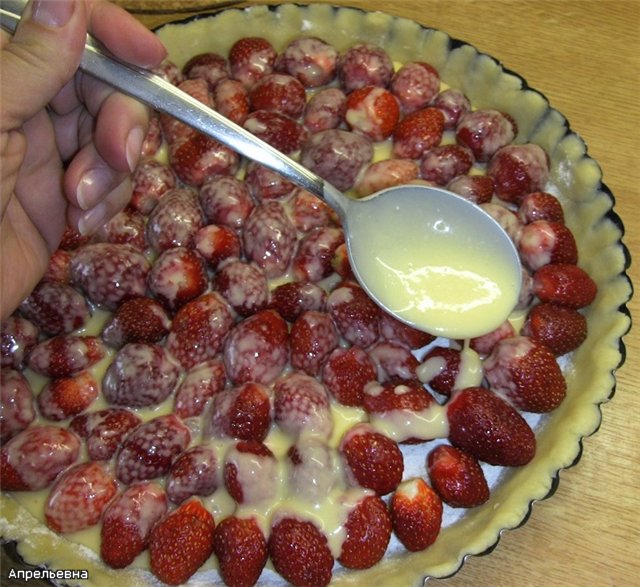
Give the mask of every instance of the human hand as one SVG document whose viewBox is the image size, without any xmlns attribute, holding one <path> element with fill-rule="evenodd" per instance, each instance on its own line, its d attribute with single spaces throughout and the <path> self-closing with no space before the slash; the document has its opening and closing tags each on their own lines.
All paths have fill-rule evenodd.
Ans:
<svg viewBox="0 0 640 587">
<path fill-rule="evenodd" d="M 130 174 L 136 164 L 147 129 L 149 114 L 144 106 L 77 70 L 88 32 L 98 39 L 118 58 L 142 67 L 154 67 L 165 57 L 165 49 L 155 35 L 118 6 L 99 0 L 33 0 L 27 7 L 13 39 L 2 32 L 0 40 L 0 132 L 1 215 L 0 234 L 0 306 L 2 319 L 6 318 L 31 291 L 46 270 L 50 255 L 57 247 L 67 225 L 84 234 L 92 233 L 125 206 L 131 194 Z"/>
</svg>

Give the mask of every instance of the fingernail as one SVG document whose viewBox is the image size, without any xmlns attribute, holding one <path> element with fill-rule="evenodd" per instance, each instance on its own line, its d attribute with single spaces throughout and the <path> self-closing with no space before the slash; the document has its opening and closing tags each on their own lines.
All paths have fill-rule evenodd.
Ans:
<svg viewBox="0 0 640 587">
<path fill-rule="evenodd" d="M 108 174 L 104 169 L 96 168 L 85 172 L 78 183 L 77 196 L 78 206 L 83 210 L 88 210 L 96 205 L 107 191 L 110 186 L 110 179 Z"/>
<path fill-rule="evenodd" d="M 107 222 L 108 216 L 108 210 L 106 204 L 102 203 L 87 211 L 80 219 L 78 223 L 78 229 L 81 235 L 90 235 Z"/>
<path fill-rule="evenodd" d="M 32 7 L 31 16 L 34 21 L 49 27 L 62 27 L 68 23 L 75 9 L 76 0 L 34 0 Z"/>
<path fill-rule="evenodd" d="M 131 172 L 135 170 L 139 159 L 144 139 L 145 139 L 145 131 L 140 127 L 134 127 L 129 133 L 126 142 L 126 155 L 127 163 Z"/>
</svg>

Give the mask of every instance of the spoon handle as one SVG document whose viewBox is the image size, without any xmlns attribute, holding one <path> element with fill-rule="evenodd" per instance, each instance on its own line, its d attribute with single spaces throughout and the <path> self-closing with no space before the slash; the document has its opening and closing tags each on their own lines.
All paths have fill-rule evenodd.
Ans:
<svg viewBox="0 0 640 587">
<path fill-rule="evenodd" d="M 342 213 L 343 203 L 334 201 L 336 196 L 331 188 L 326 190 L 324 180 L 243 128 L 174 86 L 159 76 L 149 71 L 121 61 L 114 57 L 93 37 L 88 36 L 80 66 L 81 70 L 158 111 L 170 115 L 191 127 L 219 141 L 242 155 L 279 173 L 297 185 L 328 201 L 330 205 L 339 207 L 338 213 Z M 15 32 L 20 16 L 26 4 L 26 0 L 2 0 L 0 7 L 0 25 L 11 33 Z"/>
</svg>

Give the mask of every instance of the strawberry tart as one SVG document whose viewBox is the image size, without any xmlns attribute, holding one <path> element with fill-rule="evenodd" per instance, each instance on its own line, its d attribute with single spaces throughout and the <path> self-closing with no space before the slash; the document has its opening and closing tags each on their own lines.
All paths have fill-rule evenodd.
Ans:
<svg viewBox="0 0 640 587">
<path fill-rule="evenodd" d="M 171 57 L 158 73 L 356 198 L 400 183 L 425 182 L 448 189 L 486 208 L 516 243 L 524 266 L 520 299 L 510 318 L 496 330 L 469 340 L 447 340 L 410 328 L 376 306 L 352 276 L 340 224 L 326 204 L 283 178 L 167 116 L 154 115 L 128 208 L 89 239 L 68 231 L 43 280 L 2 327 L 0 442 L 1 532 L 27 562 L 44 567 L 58 583 L 89 585 L 240 585 L 419 584 L 426 577 L 455 573 L 465 556 L 489 550 L 502 530 L 520 525 L 533 502 L 548 495 L 558 471 L 576 460 L 581 437 L 596 430 L 600 413 L 592 408 L 608 398 L 617 358 L 599 350 L 615 346 L 609 323 L 626 324 L 621 307 L 629 294 L 620 228 L 594 162 L 586 157 L 584 145 L 540 95 L 471 47 L 410 21 L 346 8 L 284 5 L 227 11 L 160 28 Z M 56 569 L 81 569 L 85 576 L 56 576 Z"/>
</svg>

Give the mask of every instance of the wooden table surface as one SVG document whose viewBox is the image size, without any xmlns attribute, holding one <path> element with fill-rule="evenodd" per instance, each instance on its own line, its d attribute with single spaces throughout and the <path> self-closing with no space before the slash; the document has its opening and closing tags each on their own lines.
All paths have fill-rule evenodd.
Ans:
<svg viewBox="0 0 640 587">
<path fill-rule="evenodd" d="M 442 30 L 501 60 L 506 67 L 521 74 L 531 86 L 543 92 L 553 106 L 563 113 L 588 145 L 590 155 L 601 164 L 605 182 L 616 196 L 616 209 L 627 229 L 624 241 L 634 257 L 640 253 L 640 38 L 640 0 L 352 0 L 345 2 L 333 0 L 331 4 L 345 4 L 411 18 L 425 25 Z M 603 407 L 603 421 L 599 432 L 584 441 L 584 453 L 578 465 L 562 473 L 559 488 L 553 497 L 535 505 L 531 518 L 522 528 L 505 533 L 496 549 L 488 556 L 470 558 L 456 576 L 432 583 L 444 587 L 603 586 L 628 587 L 640 585 L 640 390 L 640 332 L 632 329 L 624 340 L 627 350 L 626 362 L 618 372 L 616 397 Z M 167 16 L 138 15 L 150 27 L 166 20 Z M 633 282 L 640 283 L 640 268 L 632 264 L 629 274 Z M 633 316 L 638 311 L 638 297 L 628 304 Z"/>
</svg>

